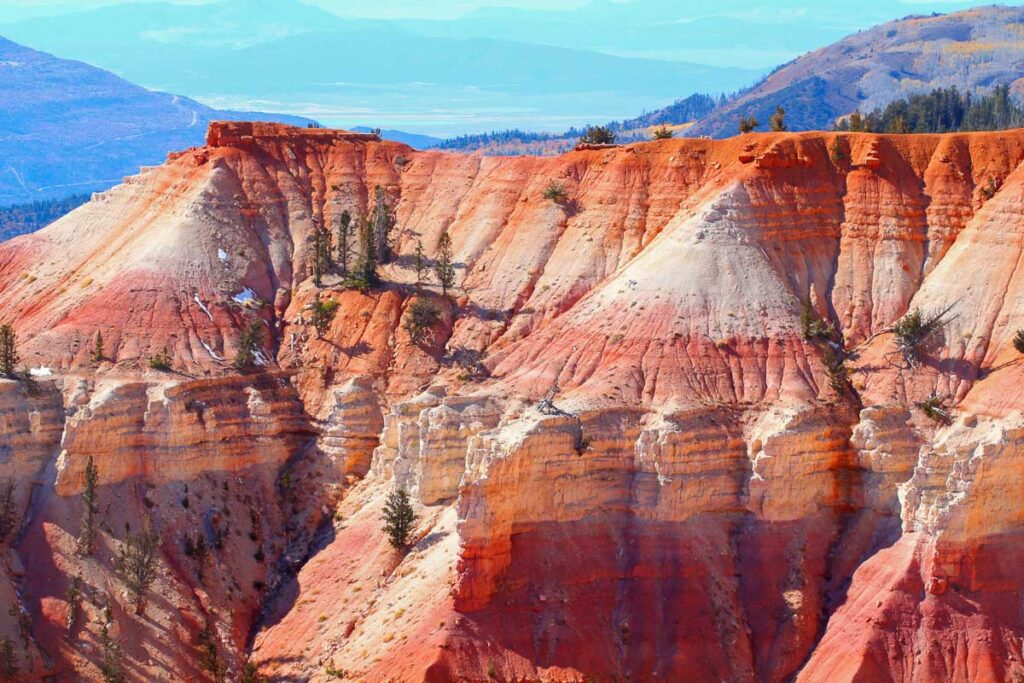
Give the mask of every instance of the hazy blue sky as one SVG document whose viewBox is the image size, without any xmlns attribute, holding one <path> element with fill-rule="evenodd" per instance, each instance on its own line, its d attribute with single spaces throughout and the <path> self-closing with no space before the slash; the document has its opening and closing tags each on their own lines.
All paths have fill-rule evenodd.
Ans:
<svg viewBox="0 0 1024 683">
<path fill-rule="evenodd" d="M 109 70 L 139 85 L 191 97 L 217 108 L 266 111 L 310 116 L 330 125 L 377 125 L 439 135 L 514 127 L 548 130 L 624 118 L 664 106 L 695 92 L 722 93 L 746 87 L 775 66 L 865 28 L 909 15 L 960 10 L 986 0 L 543 0 L 218 0 L 222 7 L 168 11 L 165 3 L 196 6 L 215 0 L 0 0 L 0 36 L 61 57 L 79 60 Z M 52 15 L 129 3 L 137 12 L 109 11 L 64 18 Z M 254 71 L 243 66 L 262 60 L 266 66 Z M 392 49 L 380 55 L 379 46 L 392 41 Z M 36 22 L 19 20 L 46 15 L 52 18 Z M 594 82 L 597 63 L 604 74 Z M 389 24 L 361 19 L 399 20 Z M 337 20 L 310 6 L 335 13 Z"/>
<path fill-rule="evenodd" d="M 369 2 L 362 0 L 305 0 L 310 4 L 319 6 L 344 15 L 355 16 L 396 18 L 401 17 L 440 18 L 447 16 L 455 16 L 479 7 L 527 7 L 537 9 L 555 9 L 576 7 L 585 4 L 587 0 L 376 0 Z M 55 12 L 83 9 L 122 2 L 144 2 L 148 0 L 0 0 L 0 20 L 10 21 Z M 971 5 L 961 0 L 893 0 L 893 17 L 913 12 L 944 11 Z M 789 7 L 798 8 L 808 0 L 764 2 L 752 0 L 750 6 L 752 11 L 784 11 Z M 680 0 L 679 7 L 691 8 L 695 15 L 706 12 L 709 6 L 708 0 Z M 200 4 L 209 0 L 168 0 L 174 2 Z M 815 0 L 826 4 L 839 0 Z M 644 0 L 622 0 L 637 2 Z M 984 4 L 982 0 L 974 4 Z"/>
</svg>

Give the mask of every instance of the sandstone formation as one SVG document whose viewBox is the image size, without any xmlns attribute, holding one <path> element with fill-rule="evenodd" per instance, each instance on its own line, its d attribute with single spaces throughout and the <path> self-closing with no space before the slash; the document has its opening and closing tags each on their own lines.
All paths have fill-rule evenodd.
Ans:
<svg viewBox="0 0 1024 683">
<path fill-rule="evenodd" d="M 1015 681 L 1024 675 L 1020 536 L 1024 535 L 1024 416 L 1019 406 L 1024 371 L 1012 338 L 1024 325 L 1024 278 L 1017 271 L 1024 243 L 1024 132 L 897 136 L 846 133 L 752 134 L 727 140 L 671 140 L 574 152 L 555 158 L 466 156 L 429 152 L 342 131 L 225 122 L 212 125 L 206 147 L 188 150 L 111 190 L 47 229 L 0 245 L 0 322 L 14 324 L 37 386 L 0 382 L 0 476 L 14 480 L 20 529 L 8 538 L 0 594 L 31 616 L 20 671 L 30 680 L 101 680 L 113 638 L 129 680 L 434 681 Z M 370 215 L 377 186 L 395 212 L 394 261 L 380 268 L 383 285 L 359 292 L 332 271 L 316 289 L 311 268 L 314 225 L 335 229 L 342 213 Z M 159 571 L 142 615 L 133 612 L 114 560 L 128 533 L 146 525 L 160 534 Z M 452 237 L 458 287 L 446 298 L 434 283 L 417 290 L 411 255 L 420 241 L 430 260 L 444 231 Z M 384 497 L 397 485 L 410 491 L 419 517 L 408 552 L 393 551 L 380 527 Z M 86 461 L 99 465 L 100 532 L 93 556 L 76 555 Z M 898 351 L 892 325 L 917 309 L 943 318 L 911 363 Z M 435 302 L 441 314 L 421 343 L 412 344 L 405 325 L 417 296 Z M 255 370 L 233 369 L 242 328 L 256 320 L 264 336 Z M 333 322 L 318 333 L 309 306 L 317 300 L 338 302 Z M 0 631 L 17 643 L 21 634 L 16 611 L 0 615 Z M 564 202 L 542 198 L 551 180 L 566 188 Z M 148 367 L 166 348 L 171 371 Z M 104 359 L 93 359 L 96 331 L 105 339 Z"/>
</svg>

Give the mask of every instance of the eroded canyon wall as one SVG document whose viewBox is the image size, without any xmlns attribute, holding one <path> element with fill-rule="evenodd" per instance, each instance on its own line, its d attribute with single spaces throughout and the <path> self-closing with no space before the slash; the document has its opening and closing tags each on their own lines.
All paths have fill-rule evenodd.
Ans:
<svg viewBox="0 0 1024 683">
<path fill-rule="evenodd" d="M 1012 340 L 1023 325 L 1024 132 L 939 135 L 753 134 L 726 140 L 669 140 L 541 158 L 493 158 L 425 152 L 343 131 L 235 123 L 212 125 L 207 146 L 174 155 L 38 233 L 0 245 L 0 321 L 14 324 L 36 383 L 0 382 L 0 448 L 19 510 L 0 590 L 31 618 L 0 617 L 11 641 L 26 640 L 21 672 L 32 679 L 101 680 L 115 644 L 128 679 L 330 680 L 703 681 L 1012 681 L 1023 675 L 1024 594 L 1017 570 L 1024 520 L 1020 354 Z M 380 288 L 348 288 L 336 268 L 312 284 L 313 229 L 372 214 L 378 186 L 396 218 Z M 127 535 L 145 526 L 160 536 L 158 573 L 142 615 L 134 614 L 115 561 Z M 382 501 L 396 485 L 410 491 L 419 517 L 410 550 L 394 552 L 381 529 Z M 449 294 L 415 281 L 413 252 L 420 243 L 432 265 L 442 232 L 451 235 L 458 286 Z M 91 557 L 76 552 L 87 460 L 99 466 L 100 536 Z M 943 316 L 911 363 L 897 348 L 891 325 L 916 309 Z M 241 330 L 255 320 L 263 338 L 255 369 L 234 370 Z M 407 325 L 415 299 L 434 301 L 439 315 L 422 340 L 412 344 Z M 336 301 L 331 324 L 315 329 L 310 303 Z M 150 367 L 150 358 L 166 352 L 171 371 Z M 564 188 L 564 200 L 543 198 L 551 182 Z"/>
</svg>

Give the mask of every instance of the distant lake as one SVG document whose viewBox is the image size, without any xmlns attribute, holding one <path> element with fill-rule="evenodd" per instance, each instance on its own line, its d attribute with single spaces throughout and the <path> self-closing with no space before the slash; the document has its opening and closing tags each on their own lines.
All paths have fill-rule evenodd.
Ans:
<svg viewBox="0 0 1024 683">
<path fill-rule="evenodd" d="M 196 100 L 219 109 L 270 111 L 309 117 L 329 126 L 340 127 L 366 126 L 397 129 L 440 137 L 513 128 L 529 130 L 562 131 L 570 127 L 631 117 L 672 103 L 676 97 L 639 97 L 622 93 L 606 92 L 577 92 L 537 95 L 522 95 L 470 87 L 439 87 L 431 84 L 412 83 L 396 86 L 367 86 L 360 84 L 326 84 L 321 91 L 277 96 L 270 94 L 261 98 L 219 93 L 215 95 L 191 94 Z"/>
</svg>

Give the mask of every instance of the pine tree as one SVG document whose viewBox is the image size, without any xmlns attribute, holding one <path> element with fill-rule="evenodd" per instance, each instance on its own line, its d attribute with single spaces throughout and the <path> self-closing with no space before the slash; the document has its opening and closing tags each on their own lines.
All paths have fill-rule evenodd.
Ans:
<svg viewBox="0 0 1024 683">
<path fill-rule="evenodd" d="M 32 623 L 31 616 L 16 603 L 12 603 L 9 608 L 9 615 L 18 627 L 19 636 L 25 649 L 30 646 L 32 637 Z"/>
<path fill-rule="evenodd" d="M 441 310 L 434 304 L 428 300 L 417 297 L 409 308 L 403 326 L 413 345 L 420 345 L 429 335 L 432 327 L 441 320 Z"/>
<path fill-rule="evenodd" d="M 105 358 L 104 351 L 104 342 L 101 331 L 97 331 L 94 342 L 94 348 L 92 356 L 93 362 L 98 363 L 102 362 Z"/>
<path fill-rule="evenodd" d="M 388 205 L 383 188 L 376 186 L 375 191 L 375 203 L 373 223 L 373 231 L 375 242 L 376 257 L 379 263 L 384 264 L 391 262 L 392 253 L 390 239 L 390 234 L 394 224 L 394 218 Z"/>
<path fill-rule="evenodd" d="M 442 288 L 443 295 L 447 297 L 448 291 L 455 285 L 455 269 L 453 263 L 453 255 L 451 238 L 446 230 L 440 238 L 437 247 L 438 256 L 434 268 L 436 277 Z"/>
<path fill-rule="evenodd" d="M 259 674 L 257 666 L 252 662 L 246 662 L 243 668 L 240 680 L 240 683 L 266 683 L 266 678 Z"/>
<path fill-rule="evenodd" d="M 221 683 L 225 680 L 226 670 L 226 666 L 220 656 L 215 631 L 207 624 L 199 634 L 199 644 L 200 648 L 199 659 L 200 668 L 209 673 L 216 683 Z"/>
<path fill-rule="evenodd" d="M 340 272 L 343 278 L 349 276 L 349 262 L 351 257 L 352 247 L 352 236 L 351 215 L 346 209 L 340 216 L 337 234 L 337 261 L 339 265 Z"/>
<path fill-rule="evenodd" d="M 3 543 L 11 533 L 17 526 L 17 516 L 15 496 L 15 486 L 14 481 L 10 479 L 6 479 L 0 485 L 0 543 Z"/>
<path fill-rule="evenodd" d="M 755 129 L 760 125 L 759 121 L 753 117 L 747 118 L 742 116 L 739 121 L 739 131 L 744 134 L 752 132 Z"/>
<path fill-rule="evenodd" d="M 359 266 L 355 281 L 362 288 L 370 288 L 376 286 L 379 282 L 379 277 L 377 273 L 377 255 L 376 242 L 373 223 L 368 219 L 363 219 L 360 234 L 360 245 L 361 249 Z"/>
<path fill-rule="evenodd" d="M 429 273 L 429 269 L 421 240 L 417 240 L 417 245 L 415 250 L 413 263 L 416 280 L 415 286 L 418 292 L 425 280 L 425 276 Z"/>
<path fill-rule="evenodd" d="M 338 301 L 330 300 L 323 301 L 317 300 L 312 303 L 310 307 L 311 311 L 311 321 L 317 332 L 317 338 L 321 337 L 327 332 L 339 306 Z"/>
<path fill-rule="evenodd" d="M 588 126 L 580 138 L 580 142 L 584 144 L 602 145 L 607 144 L 614 144 L 616 137 L 614 132 L 609 126 Z"/>
<path fill-rule="evenodd" d="M 19 664 L 17 652 L 13 641 L 5 635 L 0 637 L 0 679 L 7 681 L 15 680 L 19 672 Z"/>
<path fill-rule="evenodd" d="M 77 552 L 85 557 L 91 555 L 94 549 L 95 528 L 96 516 L 98 510 L 97 501 L 98 468 L 95 464 L 91 454 L 87 461 L 85 471 L 85 486 L 82 497 L 84 507 L 80 532 L 77 542 Z"/>
<path fill-rule="evenodd" d="M 653 134 L 653 139 L 658 140 L 671 139 L 673 136 L 673 131 L 666 126 L 667 125 L 663 125 L 656 129 Z"/>
<path fill-rule="evenodd" d="M 416 515 L 411 505 L 409 496 L 403 487 L 398 489 L 389 494 L 385 505 L 383 518 L 384 522 L 384 530 L 387 535 L 392 546 L 396 549 L 403 549 L 408 545 L 409 537 L 416 519 Z"/>
<path fill-rule="evenodd" d="M 101 627 L 100 637 L 102 652 L 102 659 L 100 663 L 100 669 L 103 676 L 104 683 L 124 683 L 125 679 L 121 647 L 110 635 L 109 629 L 113 622 L 112 614 L 109 605 L 104 610 L 104 621 Z"/>
<path fill-rule="evenodd" d="M 894 134 L 906 134 L 910 132 L 907 122 L 902 116 L 896 116 L 887 126 L 887 132 Z"/>
<path fill-rule="evenodd" d="M 858 110 L 849 115 L 848 124 L 850 132 L 871 132 L 867 122 L 863 116 Z"/>
<path fill-rule="evenodd" d="M 78 619 L 81 607 L 80 601 L 82 596 L 81 583 L 81 577 L 76 575 L 71 580 L 65 593 L 65 600 L 68 605 L 68 613 L 65 626 L 68 636 L 72 632 Z"/>
<path fill-rule="evenodd" d="M 253 320 L 247 324 L 239 336 L 238 349 L 233 365 L 235 369 L 240 370 L 253 367 L 257 359 L 257 355 L 264 341 L 263 332 L 263 323 L 259 320 Z"/>
<path fill-rule="evenodd" d="M 314 285 L 318 288 L 322 287 L 322 278 L 325 273 L 333 267 L 332 249 L 330 232 L 321 226 L 319 220 L 314 220 L 313 229 L 313 241 L 312 252 Z"/>
<path fill-rule="evenodd" d="M 776 109 L 775 113 L 770 118 L 770 127 L 773 132 L 783 132 L 788 130 L 785 124 L 785 110 L 780 104 Z"/>
<path fill-rule="evenodd" d="M 324 271 L 322 259 L 322 237 L 320 228 L 315 225 L 313 231 L 312 262 L 313 280 L 314 286 L 318 288 L 322 287 L 322 276 Z"/>
<path fill-rule="evenodd" d="M 16 367 L 20 360 L 18 355 L 17 344 L 17 336 L 13 329 L 10 325 L 2 325 L 0 328 L 0 375 L 9 378 L 14 378 L 16 375 Z"/>
<path fill-rule="evenodd" d="M 116 562 L 118 572 L 124 582 L 129 596 L 134 603 L 136 614 L 142 614 L 146 594 L 157 575 L 156 563 L 159 539 L 155 533 L 148 528 L 136 534 L 129 533 L 119 551 Z"/>
</svg>

